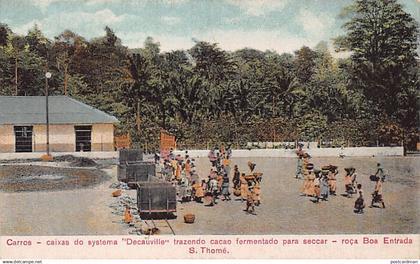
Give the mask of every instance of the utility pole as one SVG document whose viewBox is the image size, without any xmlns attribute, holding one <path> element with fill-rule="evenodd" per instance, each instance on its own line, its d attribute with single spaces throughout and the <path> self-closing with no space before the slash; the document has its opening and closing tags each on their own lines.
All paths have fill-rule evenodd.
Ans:
<svg viewBox="0 0 420 264">
<path fill-rule="evenodd" d="M 46 145 L 47 157 L 51 156 L 50 155 L 49 136 L 49 104 L 48 100 L 49 96 L 48 85 L 48 79 L 51 78 L 52 74 L 49 72 L 48 71 L 48 66 L 46 67 L 45 80 L 45 86 L 46 104 Z"/>
</svg>

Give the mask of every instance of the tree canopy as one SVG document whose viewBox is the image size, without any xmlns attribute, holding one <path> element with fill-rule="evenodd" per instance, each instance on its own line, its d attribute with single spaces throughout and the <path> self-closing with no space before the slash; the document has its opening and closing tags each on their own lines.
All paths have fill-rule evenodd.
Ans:
<svg viewBox="0 0 420 264">
<path fill-rule="evenodd" d="M 345 144 L 357 145 L 388 144 L 398 144 L 404 139 L 407 146 L 412 148 L 418 139 L 419 61 L 416 51 L 418 43 L 418 24 L 395 0 L 356 0 L 343 14 L 345 35 L 335 38 L 335 50 L 346 50 L 351 54 L 348 58 L 340 59 L 333 57 L 326 42 L 322 42 L 314 47 L 297 47 L 294 53 L 279 54 L 273 51 L 263 51 L 247 48 L 234 51 L 223 50 L 218 44 L 198 40 L 190 49 L 162 52 L 159 43 L 150 37 L 146 38 L 142 48 L 130 49 L 122 45 L 121 41 L 111 28 L 105 27 L 103 37 L 87 40 L 73 31 L 66 30 L 52 39 L 48 39 L 36 25 L 24 36 L 16 34 L 5 24 L 0 24 L 0 95 L 44 95 L 44 75 L 46 68 L 54 74 L 50 81 L 50 93 L 55 95 L 66 94 L 114 115 L 121 120 L 117 133 L 130 133 L 136 142 L 143 145 L 147 142 L 149 147 L 157 147 L 159 129 L 166 129 L 177 137 L 179 146 L 204 147 L 208 144 L 227 142 L 242 145 L 249 141 L 272 141 L 317 140 L 334 141 L 337 146 Z"/>
</svg>

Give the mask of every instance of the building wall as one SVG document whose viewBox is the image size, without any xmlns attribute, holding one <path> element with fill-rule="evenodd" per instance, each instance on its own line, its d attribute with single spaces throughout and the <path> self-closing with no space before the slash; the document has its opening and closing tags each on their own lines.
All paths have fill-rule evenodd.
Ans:
<svg viewBox="0 0 420 264">
<path fill-rule="evenodd" d="M 92 147 L 92 151 L 114 151 L 114 125 L 112 124 L 94 124 L 92 127 L 92 137 L 91 141 Z"/>
<path fill-rule="evenodd" d="M 50 152 L 75 152 L 75 133 L 74 124 L 69 125 L 50 125 Z M 94 124 L 92 127 L 92 136 L 91 140 L 92 146 L 92 151 L 114 151 L 114 124 Z M 11 153 L 15 152 L 15 144 L 14 125 L 0 125 L 0 153 Z M 33 125 L 33 152 L 46 152 L 46 125 Z"/>
<path fill-rule="evenodd" d="M 13 126 L 14 125 L 0 125 L 0 153 L 7 153 L 14 152 L 15 150 L 14 128 Z"/>
<path fill-rule="evenodd" d="M 313 157 L 338 157 L 341 155 L 348 157 L 369 157 L 376 156 L 404 156 L 404 151 L 403 147 L 351 147 L 349 148 L 330 148 L 304 149 L 304 151 L 309 153 Z M 232 157 L 273 157 L 296 158 L 296 149 L 254 149 L 250 150 L 240 149 L 233 149 L 232 152 Z M 188 150 L 188 155 L 193 158 L 206 157 L 210 150 Z M 179 154 L 184 155 L 185 151 L 176 150 L 173 154 Z"/>
<path fill-rule="evenodd" d="M 49 128 L 50 128 L 49 132 L 50 136 L 49 138 L 50 144 L 50 152 L 70 152 L 75 151 L 75 136 L 74 125 L 50 125 Z M 33 152 L 46 152 L 46 125 L 34 125 L 33 128 Z"/>
</svg>

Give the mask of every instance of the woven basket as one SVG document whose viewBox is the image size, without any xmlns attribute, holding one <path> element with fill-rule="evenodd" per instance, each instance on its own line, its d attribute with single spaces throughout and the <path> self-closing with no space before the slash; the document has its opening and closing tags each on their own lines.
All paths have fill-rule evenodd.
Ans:
<svg viewBox="0 0 420 264">
<path fill-rule="evenodd" d="M 245 178 L 245 180 L 250 181 L 255 179 L 255 176 L 253 175 L 247 175 L 243 178 Z"/>
<path fill-rule="evenodd" d="M 354 169 L 352 168 L 345 168 L 343 169 L 347 172 L 349 172 Z"/>
<path fill-rule="evenodd" d="M 190 213 L 186 214 L 184 216 L 184 222 L 190 224 L 194 223 L 195 219 L 195 215 Z"/>
<path fill-rule="evenodd" d="M 121 196 L 122 192 L 122 190 L 117 190 L 113 192 L 112 193 L 113 198 L 114 197 L 118 197 Z"/>
</svg>

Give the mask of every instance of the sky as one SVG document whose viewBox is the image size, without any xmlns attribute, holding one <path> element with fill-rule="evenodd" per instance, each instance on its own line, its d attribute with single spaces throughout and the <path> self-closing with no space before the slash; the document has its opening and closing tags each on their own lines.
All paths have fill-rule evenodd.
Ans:
<svg viewBox="0 0 420 264">
<path fill-rule="evenodd" d="M 107 24 L 122 41 L 123 45 L 133 48 L 142 47 L 147 36 L 151 36 L 161 44 L 161 50 L 166 51 L 191 48 L 194 44 L 194 40 L 214 42 L 219 44 L 221 48 L 231 51 L 247 47 L 262 50 L 273 50 L 281 53 L 295 51 L 304 45 L 313 47 L 321 41 L 328 41 L 330 44 L 332 39 L 344 33 L 341 27 L 345 21 L 338 16 L 343 8 L 351 4 L 353 0 L 11 0 L 0 0 L 0 23 L 7 23 L 12 31 L 24 35 L 36 23 L 46 36 L 52 39 L 67 29 L 71 30 L 87 39 L 104 36 L 104 28 Z M 399 0 L 406 10 L 420 23 L 420 0 Z"/>
</svg>

